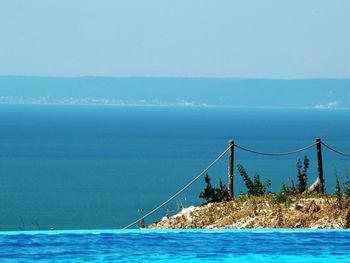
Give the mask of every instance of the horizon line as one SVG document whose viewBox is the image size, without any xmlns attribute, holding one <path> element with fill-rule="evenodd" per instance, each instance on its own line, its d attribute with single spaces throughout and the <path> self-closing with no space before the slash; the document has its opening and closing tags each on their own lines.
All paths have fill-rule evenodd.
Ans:
<svg viewBox="0 0 350 263">
<path fill-rule="evenodd" d="M 0 105 L 9 105 L 46 106 L 95 106 L 118 107 L 130 107 L 161 108 L 192 108 L 196 109 L 200 108 L 205 109 L 225 109 L 248 110 L 255 110 L 253 109 L 262 110 L 304 110 L 327 111 L 349 111 L 350 109 L 349 107 L 318 107 L 318 105 L 312 106 L 276 106 L 258 105 L 254 106 L 242 105 L 238 106 L 230 105 L 204 104 L 170 103 L 139 103 L 135 102 L 123 103 L 94 103 L 90 102 L 86 103 L 82 102 L 77 102 L 73 103 L 60 101 L 62 102 L 55 101 L 53 102 L 27 101 L 10 101 L 8 102 L 0 101 Z"/>
<path fill-rule="evenodd" d="M 277 80 L 293 81 L 314 80 L 350 80 L 350 76 L 348 77 L 320 77 L 298 78 L 286 78 L 264 77 L 237 77 L 231 76 L 233 77 L 217 76 L 202 76 L 204 77 L 196 76 L 147 76 L 137 75 L 123 76 L 93 75 L 71 76 L 64 76 L 42 75 L 13 75 L 0 75 L 0 78 L 34 78 L 69 79 L 95 78 L 116 79 L 201 79 L 236 80 Z"/>
</svg>

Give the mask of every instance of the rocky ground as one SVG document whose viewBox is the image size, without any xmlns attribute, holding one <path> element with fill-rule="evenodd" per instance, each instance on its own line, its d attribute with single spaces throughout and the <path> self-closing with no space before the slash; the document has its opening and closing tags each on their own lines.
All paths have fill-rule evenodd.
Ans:
<svg viewBox="0 0 350 263">
<path fill-rule="evenodd" d="M 159 222 L 149 225 L 148 228 L 165 229 L 177 228 L 184 229 L 194 228 L 203 229 L 231 228 L 235 229 L 248 228 L 315 228 L 338 229 L 350 228 L 350 201 L 344 198 L 342 199 L 327 195 L 323 196 L 303 196 L 305 195 L 293 196 L 270 195 L 262 197 L 256 197 L 240 196 L 233 202 L 211 203 L 197 207 L 190 207 L 183 209 L 180 213 L 170 217 L 165 217 Z"/>
</svg>

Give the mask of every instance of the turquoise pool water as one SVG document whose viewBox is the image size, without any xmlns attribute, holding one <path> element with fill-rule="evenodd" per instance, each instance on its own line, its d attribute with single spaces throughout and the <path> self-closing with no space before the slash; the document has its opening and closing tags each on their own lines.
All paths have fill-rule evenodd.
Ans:
<svg viewBox="0 0 350 263">
<path fill-rule="evenodd" d="M 146 262 L 275 262 L 350 262 L 350 231 L 306 230 L 213 230 L 162 230 L 150 230 L 102 231 L 97 230 L 93 231 L 59 231 L 17 232 L 0 232 L 0 262 Z"/>
</svg>

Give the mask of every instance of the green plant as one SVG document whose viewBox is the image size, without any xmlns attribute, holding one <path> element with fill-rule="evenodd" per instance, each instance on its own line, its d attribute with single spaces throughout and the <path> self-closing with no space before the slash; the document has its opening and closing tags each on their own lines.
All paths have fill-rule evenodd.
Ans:
<svg viewBox="0 0 350 263">
<path fill-rule="evenodd" d="M 344 193 L 347 198 L 350 198 L 350 176 L 349 171 L 345 165 L 344 168 Z"/>
<path fill-rule="evenodd" d="M 280 194 L 286 195 L 290 194 L 291 190 L 290 186 L 289 188 L 284 182 L 281 187 Z"/>
<path fill-rule="evenodd" d="M 284 194 L 277 194 L 275 198 L 275 203 L 283 203 L 287 202 L 287 200 L 288 196 Z"/>
<path fill-rule="evenodd" d="M 340 184 L 338 178 L 336 170 L 335 173 L 336 181 L 335 192 L 336 198 L 336 202 L 339 208 L 342 208 L 342 196 Z"/>
<path fill-rule="evenodd" d="M 298 182 L 297 189 L 299 193 L 302 193 L 307 190 L 307 179 L 308 179 L 307 175 L 307 171 L 309 167 L 310 162 L 307 156 L 305 156 L 303 161 L 303 163 L 299 157 L 296 164 L 298 175 L 297 174 L 298 179 Z"/>
<path fill-rule="evenodd" d="M 267 194 L 267 190 L 270 186 L 272 181 L 268 180 L 264 184 L 261 182 L 259 174 L 255 174 L 252 181 L 252 179 L 251 179 L 243 166 L 244 165 L 238 164 L 237 167 L 238 170 L 243 179 L 243 181 L 248 191 L 248 195 L 257 196 L 259 196 Z"/>
<path fill-rule="evenodd" d="M 226 186 L 226 184 L 225 186 L 220 178 L 219 184 L 219 188 L 215 188 L 216 194 L 219 198 L 220 203 L 221 202 L 224 201 L 228 201 L 229 199 L 229 195 L 228 190 Z"/>
<path fill-rule="evenodd" d="M 221 178 L 219 184 L 219 188 L 213 188 L 211 184 L 211 180 L 208 174 L 206 174 L 204 179 L 206 184 L 206 186 L 204 190 L 200 193 L 199 198 L 200 198 L 204 199 L 206 203 L 210 203 L 228 201 L 229 198 L 228 191 L 227 187 L 223 184 Z"/>
<path fill-rule="evenodd" d="M 295 188 L 294 180 L 293 179 L 289 179 L 291 180 L 291 185 L 289 189 L 291 194 L 295 194 L 297 191 L 296 186 Z"/>
<path fill-rule="evenodd" d="M 293 179 L 289 178 L 290 184 L 290 185 L 289 187 L 286 183 L 282 183 L 281 188 L 279 193 L 281 194 L 288 195 L 293 195 L 297 193 L 297 191 L 295 187 Z"/>
<path fill-rule="evenodd" d="M 289 207 L 291 202 L 291 200 L 289 196 L 292 192 L 293 193 L 291 189 L 292 189 L 293 185 L 293 183 L 291 187 L 288 187 L 284 182 L 281 187 L 280 193 L 276 194 L 275 199 L 275 203 L 285 203 L 285 207 Z"/>
<path fill-rule="evenodd" d="M 145 228 L 145 221 L 143 217 L 139 222 L 138 220 L 138 226 L 141 228 Z M 142 218 L 144 214 L 144 210 L 143 208 L 139 208 L 141 209 L 138 209 L 139 214 L 140 212 L 140 214 Z"/>
</svg>

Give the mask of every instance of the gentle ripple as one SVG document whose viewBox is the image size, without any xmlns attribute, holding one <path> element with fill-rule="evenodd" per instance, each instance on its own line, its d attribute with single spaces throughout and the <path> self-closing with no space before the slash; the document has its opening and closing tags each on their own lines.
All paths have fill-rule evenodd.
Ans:
<svg viewBox="0 0 350 263">
<path fill-rule="evenodd" d="M 51 232 L 47 231 L 31 232 L 0 232 L 0 262 L 138 262 L 178 262 L 186 260 L 188 262 L 254 262 L 258 261 L 269 262 L 350 262 L 350 231 L 333 231 L 317 230 L 313 231 L 299 230 L 231 230 L 227 231 L 217 230 L 213 231 L 205 230 L 180 231 L 168 230 L 161 231 L 149 230 L 133 230 L 129 231 L 61 231 Z"/>
</svg>

